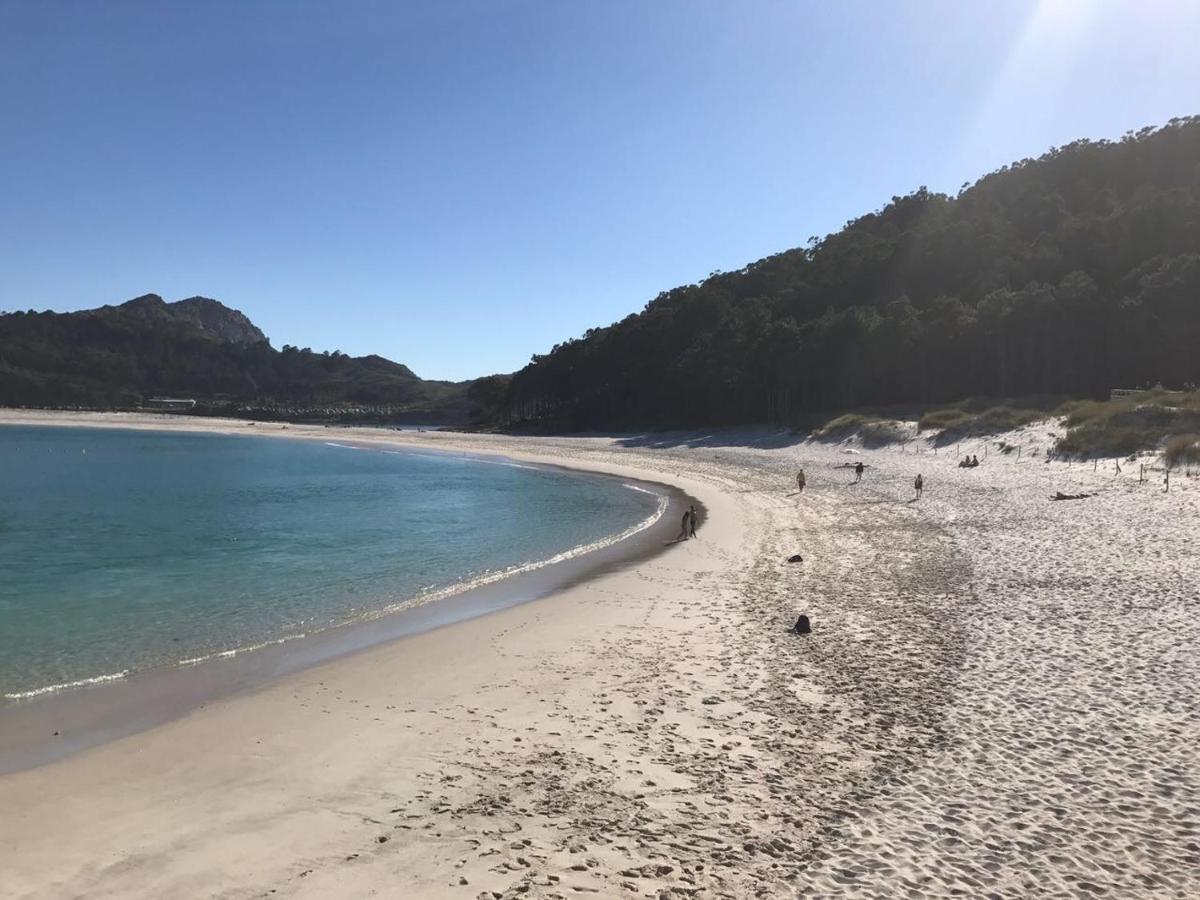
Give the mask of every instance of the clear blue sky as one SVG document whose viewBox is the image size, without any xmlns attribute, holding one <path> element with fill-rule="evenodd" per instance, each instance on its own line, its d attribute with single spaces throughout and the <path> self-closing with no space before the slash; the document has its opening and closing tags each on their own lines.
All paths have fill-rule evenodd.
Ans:
<svg viewBox="0 0 1200 900">
<path fill-rule="evenodd" d="M 519 368 L 535 352 L 637 310 L 660 291 L 793 247 L 920 185 L 951 192 L 988 170 L 1079 137 L 1106 137 L 1200 111 L 1200 3 L 1096 0 L 894 2 L 707 2 L 703 0 L 404 2 L 68 2 L 0 0 L 0 309 L 80 309 L 156 292 L 171 300 L 201 293 L 245 311 L 274 342 L 397 358 L 425 377 L 460 378 Z"/>
</svg>

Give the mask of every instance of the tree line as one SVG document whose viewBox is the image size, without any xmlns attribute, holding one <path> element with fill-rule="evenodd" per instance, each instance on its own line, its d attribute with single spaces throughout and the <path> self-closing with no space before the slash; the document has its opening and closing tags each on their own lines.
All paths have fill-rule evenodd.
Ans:
<svg viewBox="0 0 1200 900">
<path fill-rule="evenodd" d="M 918 189 L 809 244 L 659 295 L 638 313 L 535 356 L 491 403 L 492 416 L 509 424 L 571 429 L 791 422 L 807 413 L 873 405 L 944 402 L 971 396 L 1063 395 L 1103 398 L 1112 387 L 1200 382 L 1200 117 L 1187 117 L 1113 141 L 1081 140 L 990 173 L 953 196 Z"/>
<path fill-rule="evenodd" d="M 224 316 L 250 334 L 247 340 L 219 339 L 196 322 L 176 315 L 157 296 L 149 295 L 121 305 L 70 313 L 26 311 L 0 314 L 0 406 L 118 408 L 135 407 L 156 396 L 177 396 L 198 399 L 199 409 L 220 411 L 231 405 L 250 407 L 263 413 L 367 406 L 402 412 L 421 412 L 450 421 L 466 419 L 468 385 L 422 380 L 405 366 L 378 356 L 352 357 L 339 351 L 319 353 L 289 345 L 278 351 L 241 314 L 212 303 L 211 316 Z"/>
</svg>

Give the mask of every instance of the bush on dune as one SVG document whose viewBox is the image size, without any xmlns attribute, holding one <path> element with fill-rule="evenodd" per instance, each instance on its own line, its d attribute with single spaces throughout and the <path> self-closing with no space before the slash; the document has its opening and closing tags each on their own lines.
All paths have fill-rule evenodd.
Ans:
<svg viewBox="0 0 1200 900">
<path fill-rule="evenodd" d="M 911 436 L 901 422 L 855 413 L 850 413 L 836 417 L 814 432 L 813 438 L 823 441 L 837 441 L 858 435 L 866 446 L 880 446 L 907 441 Z"/>
<path fill-rule="evenodd" d="M 1064 404 L 1057 410 L 1057 414 L 1065 418 L 1065 424 L 1069 427 L 1076 427 L 1090 421 L 1098 419 L 1106 415 L 1110 409 L 1109 403 L 1104 401 L 1084 400 L 1075 400 Z"/>
<path fill-rule="evenodd" d="M 1087 424 L 1071 430 L 1056 443 L 1056 450 L 1067 455 L 1085 457 L 1120 457 L 1129 455 L 1145 449 L 1152 449 L 1157 443 L 1154 435 L 1144 430 L 1132 427 L 1118 427 L 1108 428 L 1091 424 Z"/>
<path fill-rule="evenodd" d="M 844 414 L 833 419 L 813 432 L 813 436 L 818 439 L 827 441 L 832 440 L 839 440 L 853 434 L 859 430 L 871 420 L 861 414 Z"/>
<path fill-rule="evenodd" d="M 1200 464 L 1200 434 L 1177 435 L 1167 442 L 1164 452 L 1164 459 L 1171 468 L 1184 464 Z"/>
<path fill-rule="evenodd" d="M 986 410 L 978 415 L 975 420 L 975 426 L 987 433 L 995 433 L 1003 431 L 1010 431 L 1022 427 L 1045 417 L 1045 413 L 1039 410 L 1029 409 L 1014 409 L 1009 407 L 1001 406 Z"/>
<path fill-rule="evenodd" d="M 860 435 L 864 445 L 873 447 L 906 442 L 910 439 L 910 434 L 901 423 L 893 421 L 881 421 L 869 422 L 860 429 Z"/>
<path fill-rule="evenodd" d="M 1046 417 L 1046 413 L 1038 409 L 1014 408 L 1002 405 L 985 408 L 973 412 L 959 408 L 950 408 L 931 411 L 922 416 L 918 424 L 918 430 L 940 430 L 945 433 L 959 435 L 972 435 L 993 434 L 1014 430 Z"/>
<path fill-rule="evenodd" d="M 967 426 L 974 419 L 971 415 L 959 409 L 940 409 L 924 413 L 918 423 L 918 431 L 937 430 L 957 431 Z"/>
<path fill-rule="evenodd" d="M 1057 444 L 1059 452 L 1081 456 L 1121 456 L 1159 448 L 1167 439 L 1166 452 L 1175 454 L 1178 459 L 1187 460 L 1192 452 L 1188 439 L 1200 430 L 1200 392 L 1171 394 L 1157 391 L 1109 401 L 1077 401 L 1060 407 L 1059 413 L 1064 416 L 1068 432 Z"/>
</svg>

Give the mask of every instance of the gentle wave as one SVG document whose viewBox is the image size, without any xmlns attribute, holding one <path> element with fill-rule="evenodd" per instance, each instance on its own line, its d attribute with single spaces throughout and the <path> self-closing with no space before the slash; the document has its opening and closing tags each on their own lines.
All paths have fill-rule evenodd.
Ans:
<svg viewBox="0 0 1200 900">
<path fill-rule="evenodd" d="M 262 649 L 271 646 L 282 644 L 307 637 L 307 633 L 298 633 L 271 640 L 265 641 L 255 644 L 222 651 L 218 651 L 200 656 L 181 660 L 177 663 L 177 667 L 187 667 L 215 659 L 228 659 L 233 658 L 240 654 Z"/>
<path fill-rule="evenodd" d="M 79 688 L 124 679 L 128 674 L 129 670 L 124 670 L 120 672 L 97 676 L 64 683 L 49 685 L 23 692 L 5 693 L 4 698 L 8 700 L 21 700 L 69 689 Z"/>
<path fill-rule="evenodd" d="M 664 514 L 669 504 L 669 499 L 666 495 L 629 483 L 623 483 L 623 487 L 657 497 L 656 511 L 640 522 L 621 532 L 561 552 L 545 559 L 518 564 L 493 572 L 486 572 L 478 576 L 392 604 L 368 612 L 353 621 L 370 621 L 403 610 L 420 606 L 517 575 L 533 571 L 596 551 L 623 541 L 653 526 Z"/>
<path fill-rule="evenodd" d="M 651 527 L 664 515 L 669 504 L 668 495 L 634 484 L 623 482 L 625 488 L 657 497 L 657 507 L 650 516 L 621 532 L 561 552 L 545 559 L 513 565 L 502 570 L 490 572 L 440 588 L 431 588 L 413 597 L 364 612 L 357 616 L 316 629 L 318 632 L 356 623 L 373 621 L 401 611 L 418 607 L 515 576 L 536 570 L 614 545 Z M 255 645 L 217 653 L 180 662 L 179 667 L 217 658 L 224 658 L 307 636 L 299 634 Z"/>
<path fill-rule="evenodd" d="M 614 545 L 651 527 L 664 515 L 670 499 L 664 494 L 630 483 L 622 483 L 625 488 L 657 497 L 657 509 L 650 516 L 621 532 L 561 552 L 545 559 L 513 565 L 502 570 L 485 573 L 440 589 L 434 589 L 405 600 L 363 613 L 358 617 L 329 625 L 333 628 L 358 622 L 369 621 L 403 610 L 417 607 L 511 577 L 533 571 Z M 91 686 L 124 679 L 129 673 L 129 669 L 118 672 L 3 695 L 6 700 L 22 700 L 60 691 Z M 228 659 L 243 654 L 307 637 L 309 633 L 298 633 L 267 641 L 181 660 L 174 664 L 178 668 L 188 667 L 218 659 Z M 330 445 L 352 449 L 362 448 L 325 442 Z M 537 468 L 518 464 L 510 464 L 523 468 Z"/>
</svg>

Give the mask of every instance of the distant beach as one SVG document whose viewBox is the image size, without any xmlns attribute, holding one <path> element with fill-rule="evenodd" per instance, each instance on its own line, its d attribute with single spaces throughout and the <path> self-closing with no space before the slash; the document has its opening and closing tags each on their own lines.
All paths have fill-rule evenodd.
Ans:
<svg viewBox="0 0 1200 900">
<path fill-rule="evenodd" d="M 1200 726 L 1197 701 L 1200 577 L 1200 485 L 1194 477 L 1141 483 L 1139 467 L 1046 461 L 1053 421 L 959 448 L 918 440 L 871 450 L 854 441 L 822 443 L 767 429 L 569 438 L 533 438 L 287 426 L 287 435 L 504 456 L 671 485 L 705 506 L 698 538 L 559 587 L 542 598 L 282 675 L 254 690 L 205 702 L 178 719 L 0 779 L 5 897 L 214 895 L 488 897 L 655 896 L 1192 896 L 1200 892 L 1193 837 L 1200 787 L 1192 773 Z M 0 421 L 227 431 L 285 428 L 228 421 L 5 411 Z M 788 631 L 800 612 L 812 619 L 812 635 Z M 958 468 L 959 453 L 978 453 L 979 468 Z M 845 465 L 864 462 L 861 484 Z M 1087 498 L 1053 503 L 1056 492 Z"/>
</svg>

